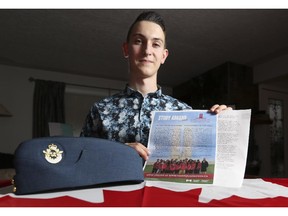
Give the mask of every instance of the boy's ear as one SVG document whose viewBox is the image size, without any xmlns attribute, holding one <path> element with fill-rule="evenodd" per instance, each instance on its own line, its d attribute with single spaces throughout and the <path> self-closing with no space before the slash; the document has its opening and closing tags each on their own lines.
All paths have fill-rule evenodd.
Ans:
<svg viewBox="0 0 288 216">
<path fill-rule="evenodd" d="M 124 57 L 127 58 L 129 57 L 128 50 L 128 46 L 127 42 L 124 42 L 122 45 L 122 49 Z"/>
<path fill-rule="evenodd" d="M 166 59 L 167 59 L 168 55 L 169 55 L 169 53 L 168 49 L 164 49 L 162 59 L 161 64 L 164 64 Z"/>
</svg>

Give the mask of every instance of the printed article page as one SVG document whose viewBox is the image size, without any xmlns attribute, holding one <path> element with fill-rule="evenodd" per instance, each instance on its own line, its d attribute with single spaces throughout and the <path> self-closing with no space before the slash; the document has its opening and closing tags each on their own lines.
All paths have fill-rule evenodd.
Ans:
<svg viewBox="0 0 288 216">
<path fill-rule="evenodd" d="M 150 155 L 144 166 L 144 175 L 146 181 L 161 181 L 192 184 L 203 184 L 233 187 L 237 187 L 241 186 L 244 176 L 248 146 L 250 122 L 251 110 L 238 110 L 224 111 L 217 115 L 211 113 L 206 110 L 191 110 L 187 111 L 157 111 L 153 113 L 153 117 L 148 144 Z"/>
<path fill-rule="evenodd" d="M 215 172 L 214 185 L 230 187 L 240 187 L 242 184 L 244 178 L 248 148 L 250 128 L 251 110 L 234 110 L 230 111 L 226 111 L 222 112 L 218 115 L 217 128 L 217 144 L 216 153 Z"/>
</svg>

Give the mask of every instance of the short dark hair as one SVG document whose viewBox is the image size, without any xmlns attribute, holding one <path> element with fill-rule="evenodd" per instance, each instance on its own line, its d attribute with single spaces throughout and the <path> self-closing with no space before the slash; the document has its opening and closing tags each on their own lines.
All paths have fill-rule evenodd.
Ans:
<svg viewBox="0 0 288 216">
<path fill-rule="evenodd" d="M 159 25 L 162 29 L 164 33 L 166 39 L 166 28 L 164 20 L 161 15 L 153 11 L 145 11 L 141 13 L 132 24 L 129 29 L 126 40 L 128 43 L 130 36 L 131 32 L 135 24 L 141 21 L 148 21 L 153 22 Z"/>
</svg>

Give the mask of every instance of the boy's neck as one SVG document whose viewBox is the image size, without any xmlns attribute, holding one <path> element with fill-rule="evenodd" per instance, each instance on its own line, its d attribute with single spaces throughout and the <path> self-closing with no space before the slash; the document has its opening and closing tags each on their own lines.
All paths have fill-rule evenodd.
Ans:
<svg viewBox="0 0 288 216">
<path fill-rule="evenodd" d="M 129 83 L 129 87 L 133 88 L 133 89 L 138 91 L 139 92 L 144 96 L 145 96 L 150 93 L 157 91 L 158 88 L 157 83 L 155 80 L 151 80 L 151 78 L 149 79 L 144 79 L 136 81 L 130 81 Z"/>
</svg>

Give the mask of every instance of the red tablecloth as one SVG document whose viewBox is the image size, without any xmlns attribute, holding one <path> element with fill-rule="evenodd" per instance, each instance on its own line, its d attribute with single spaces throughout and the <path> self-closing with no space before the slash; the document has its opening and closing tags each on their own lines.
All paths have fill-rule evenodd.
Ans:
<svg viewBox="0 0 288 216">
<path fill-rule="evenodd" d="M 93 202 L 71 196 L 70 196 L 68 191 L 67 195 L 53 198 L 29 198 L 21 196 L 14 196 L 10 193 L 6 194 L 0 194 L 0 207 L 288 207 L 288 179 L 280 178 L 276 179 L 264 178 L 263 185 L 271 185 L 276 189 L 272 191 L 271 188 L 266 191 L 262 191 L 263 197 L 252 198 L 246 197 L 241 188 L 236 190 L 237 193 L 230 195 L 224 194 L 223 198 L 212 198 L 207 202 L 200 201 L 200 194 L 205 190 L 201 187 L 183 191 L 174 191 L 170 189 L 161 188 L 153 186 L 146 186 L 135 188 L 121 190 L 105 188 L 103 190 L 103 202 Z M 279 196 L 275 195 L 275 191 L 279 191 Z M 208 188 L 208 192 L 212 188 Z M 253 188 L 249 189 L 253 192 Z M 219 196 L 219 187 L 218 189 L 218 194 Z"/>
</svg>

